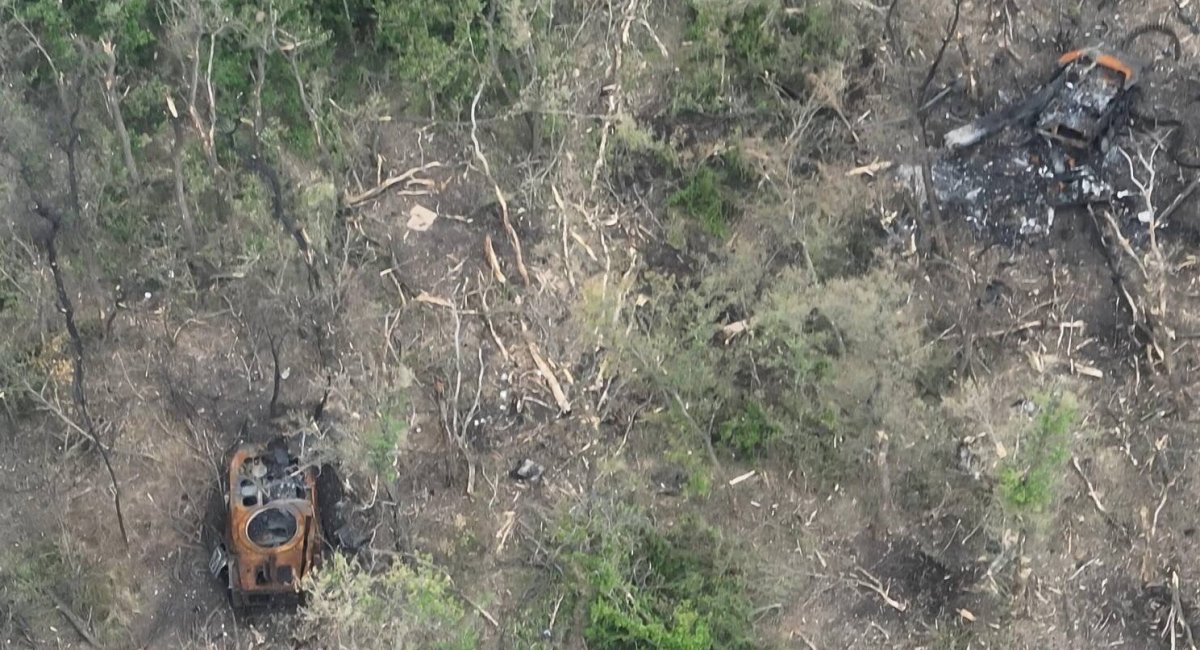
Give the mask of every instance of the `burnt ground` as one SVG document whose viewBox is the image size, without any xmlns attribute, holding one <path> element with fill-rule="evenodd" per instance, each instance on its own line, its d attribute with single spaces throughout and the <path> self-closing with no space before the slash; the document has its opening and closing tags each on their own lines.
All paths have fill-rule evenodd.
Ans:
<svg viewBox="0 0 1200 650">
<path fill-rule="evenodd" d="M 410 396 L 396 413 L 409 424 L 391 484 L 348 481 L 347 497 L 380 552 L 427 552 L 448 568 L 461 592 L 498 621 L 482 625 L 486 647 L 516 647 L 513 634 L 538 583 L 539 532 L 556 511 L 621 480 L 665 523 L 697 510 L 760 558 L 754 584 L 768 597 L 757 629 L 786 648 L 1167 648 L 1186 643 L 1182 626 L 1163 632 L 1171 613 L 1193 622 L 1200 598 L 1192 403 L 1196 358 L 1199 203 L 1185 200 L 1152 243 L 1131 233 L 1127 252 L 1103 220 L 1081 211 L 1060 216 L 1048 236 L 999 241 L 947 213 L 935 228 L 915 213 L 916 234 L 870 228 L 866 248 L 912 287 L 909 303 L 926 321 L 927 339 L 949 344 L 948 375 L 937 390 L 953 422 L 898 453 L 910 466 L 865 465 L 862 480 L 821 487 L 782 461 L 725 462 L 704 499 L 674 497 L 661 486 L 684 480 L 645 435 L 644 396 L 622 394 L 580 313 L 585 295 L 630 290 L 623 281 L 649 266 L 688 279 L 703 272 L 704 252 L 664 244 L 663 183 L 650 164 L 643 176 L 593 184 L 592 120 L 581 118 L 558 150 L 509 156 L 515 136 L 500 124 L 480 127 L 482 147 L 503 188 L 530 280 L 525 283 L 466 126 L 388 127 L 386 176 L 436 161 L 412 196 L 387 193 L 347 214 L 347 237 L 321 269 L 339 287 L 335 305 L 307 302 L 301 266 L 293 259 L 258 282 L 235 280 L 206 291 L 167 277 L 119 308 L 108 329 L 87 339 L 92 404 L 112 449 L 130 540 L 126 549 L 114 522 L 108 477 L 94 451 L 61 447 L 67 428 L 52 412 L 0 423 L 0 522 L 0 547 L 18 550 L 45 540 L 66 540 L 80 566 L 99 566 L 122 606 L 119 621 L 88 620 L 97 628 L 116 623 L 111 647 L 288 647 L 285 619 L 235 619 L 206 571 L 205 522 L 217 458 L 247 430 L 301 435 L 332 456 L 346 431 L 375 425 L 397 386 Z M 887 177 L 845 179 L 845 170 L 880 159 L 912 164 L 921 157 L 909 101 L 940 43 L 942 22 L 921 16 L 950 17 L 948 1 L 899 2 L 893 19 L 904 43 L 883 40 L 880 11 L 844 4 L 864 26 L 873 55 L 846 69 L 845 106 L 857 143 L 828 109 L 817 117 L 812 148 L 785 146 L 786 132 L 664 117 L 662 88 L 628 83 L 622 109 L 694 158 L 735 139 L 793 180 L 846 188 L 882 223 L 908 206 Z M 1080 3 L 1078 12 L 1030 3 L 965 3 L 957 41 L 947 50 L 933 86 L 962 74 L 973 82 L 929 114 L 931 145 L 944 132 L 1036 86 L 1064 45 L 1125 32 L 1146 15 L 1174 16 L 1173 3 Z M 1079 397 L 1085 418 L 1073 434 L 1056 507 L 1029 532 L 994 514 L 989 496 L 999 462 L 1021 446 L 1019 401 L 1046 385 L 1065 386 Z M 1187 116 L 1199 45 L 1186 35 L 1181 61 L 1157 60 L 1144 111 Z M 595 88 L 615 45 L 594 33 L 577 52 L 580 74 L 556 79 L 580 116 L 604 112 Z M 1155 160 L 1157 208 L 1168 205 L 1195 176 L 1161 153 Z M 634 80 L 663 71 L 654 42 L 642 34 L 626 45 Z M 31 619 L 29 636 L 39 646 L 83 647 L 67 620 L 55 619 L 51 629 Z M 271 415 L 271 336 L 284 336 L 281 412 Z M 532 343 L 566 393 L 572 411 L 563 416 L 530 351 Z M 545 479 L 532 487 L 508 477 L 524 457 L 546 466 Z M 1152 148 L 1161 131 L 1117 125 L 1126 146 Z M 80 297 L 80 313 L 112 310 L 107 288 Z M 417 204 L 439 214 L 428 231 L 406 226 Z M 804 251 L 781 251 L 772 259 L 783 268 L 803 264 Z M 505 279 L 501 284 L 482 253 L 489 236 Z M 447 439 L 443 417 L 457 423 L 467 446 Z M 666 22 L 658 35 L 673 50 L 680 31 Z M 555 629 L 554 643 L 583 648 L 579 637 Z M 877 472 L 889 472 L 893 492 L 880 498 Z M 310 415 L 320 403 L 326 425 L 314 428 Z M 766 235 L 747 225 L 742 242 Z M 27 641 L 11 626 L 9 644 Z"/>
</svg>

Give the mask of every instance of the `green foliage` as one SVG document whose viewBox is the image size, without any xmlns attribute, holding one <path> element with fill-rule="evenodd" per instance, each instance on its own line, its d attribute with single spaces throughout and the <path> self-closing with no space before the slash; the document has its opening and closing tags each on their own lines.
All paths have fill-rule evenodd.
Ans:
<svg viewBox="0 0 1200 650">
<path fill-rule="evenodd" d="M 669 170 L 674 168 L 677 163 L 675 152 L 667 145 L 655 139 L 651 133 L 639 127 L 631 118 L 625 117 L 616 124 L 611 137 L 608 154 L 609 158 L 608 163 L 615 167 L 625 165 L 652 164 L 660 168 Z"/>
<path fill-rule="evenodd" d="M 43 48 L 60 70 L 69 69 L 80 60 L 78 52 L 69 38 L 76 28 L 62 3 L 55 0 L 34 0 L 36 1 L 14 3 L 10 9 L 39 39 Z M 34 75 L 34 81 L 47 81 L 53 83 L 52 73 L 47 62 L 40 60 Z"/>
<path fill-rule="evenodd" d="M 687 431 L 690 425 L 683 419 L 682 414 L 677 407 L 665 411 L 657 421 L 653 418 L 649 418 L 649 423 L 667 432 L 671 439 L 667 441 L 670 448 L 665 458 L 687 476 L 682 487 L 682 492 L 686 497 L 703 498 L 711 494 L 713 469 L 709 465 L 706 455 L 700 452 L 696 445 L 688 440 L 688 436 L 678 433 Z"/>
<path fill-rule="evenodd" d="M 441 0 L 434 2 L 419 0 L 373 0 L 372 4 L 376 15 L 376 45 L 392 57 L 392 69 L 401 80 L 412 83 L 423 90 L 428 102 L 454 115 L 468 107 L 476 89 L 483 66 L 475 61 L 487 61 L 489 42 L 488 33 L 484 26 L 484 3 L 479 0 Z"/>
<path fill-rule="evenodd" d="M 601 599 L 593 602 L 589 612 L 590 622 L 584 636 L 598 648 L 660 648 L 666 650 L 702 650 L 713 648 L 712 635 L 705 620 L 696 613 L 687 601 L 678 605 L 670 612 L 669 620 L 650 612 L 643 611 L 646 606 L 643 600 L 636 599 L 627 606 L 613 599 Z"/>
<path fill-rule="evenodd" d="M 299 613 L 299 640 L 321 639 L 329 647 L 343 647 L 364 650 L 403 648 L 431 648 L 437 650 L 469 650 L 477 647 L 478 633 L 472 617 L 468 616 L 453 593 L 450 579 L 427 559 L 421 558 L 417 569 L 397 561 L 383 572 L 374 574 L 340 554 L 335 554 L 314 572 L 305 577 L 304 585 L 308 600 Z"/>
<path fill-rule="evenodd" d="M 341 452 L 343 465 L 365 476 L 377 476 L 388 482 L 394 481 L 397 477 L 395 466 L 396 455 L 407 437 L 409 429 L 407 407 L 408 401 L 406 395 L 400 394 L 379 410 L 374 422 L 365 427 L 357 436 L 350 435 Z"/>
<path fill-rule="evenodd" d="M 845 56 L 849 48 L 849 41 L 844 34 L 845 28 L 838 22 L 830 8 L 814 2 L 806 5 L 802 11 L 787 12 L 782 22 L 782 29 L 785 35 L 782 41 L 782 56 L 787 59 L 807 63 L 820 63 Z"/>
<path fill-rule="evenodd" d="M 735 197 L 756 180 L 757 174 L 744 159 L 737 148 L 728 150 L 703 162 L 688 178 L 682 187 L 670 196 L 667 202 L 669 207 L 698 222 L 707 233 L 715 237 L 722 238 L 728 234 L 730 224 L 738 214 L 738 202 Z"/>
<path fill-rule="evenodd" d="M 1031 431 L 1021 446 L 1019 455 L 1001 468 L 998 487 L 999 494 L 1005 506 L 1016 513 L 1042 514 L 1053 504 L 1056 487 L 1061 479 L 1065 463 L 1069 456 L 1071 429 L 1078 423 L 1078 407 L 1072 395 L 1063 394 L 1047 396 L 1039 400 L 1039 411 Z"/>
<path fill-rule="evenodd" d="M 863 436 L 882 429 L 894 437 L 911 438 L 922 437 L 931 419 L 927 406 L 919 397 L 916 381 L 931 352 L 922 339 L 922 323 L 907 305 L 907 290 L 890 269 L 879 268 L 863 276 L 814 283 L 806 272 L 791 271 L 770 288 L 756 314 L 758 325 L 755 342 L 762 373 L 774 378 L 774 390 L 766 391 L 765 405 L 784 429 L 778 439 L 809 467 L 835 479 L 862 451 L 856 444 Z"/>
<path fill-rule="evenodd" d="M 716 530 L 695 519 L 687 519 L 666 530 L 655 527 L 633 507 L 617 506 L 612 511 L 591 513 L 591 518 L 572 517 L 560 526 L 556 540 L 568 549 L 566 560 L 577 599 L 585 608 L 587 624 L 583 634 L 589 648 L 609 650 L 664 648 L 680 650 L 743 649 L 756 648 L 749 615 L 751 606 L 738 557 Z"/>
<path fill-rule="evenodd" d="M 108 0 L 99 3 L 81 2 L 63 3 L 70 10 L 74 27 L 95 42 L 108 39 L 115 45 L 119 66 L 127 69 L 148 66 L 153 62 L 154 49 L 160 28 L 154 0 Z"/>
<path fill-rule="evenodd" d="M 721 424 L 715 435 L 717 441 L 743 457 L 748 457 L 762 450 L 778 436 L 780 430 L 773 425 L 758 402 L 750 401 L 745 404 L 743 408 L 732 417 Z"/>
<path fill-rule="evenodd" d="M 740 13 L 732 13 L 727 16 L 723 30 L 728 40 L 728 51 L 739 64 L 752 71 L 766 71 L 772 66 L 779 50 L 779 38 L 771 29 L 770 9 L 767 3 L 755 3 L 747 7 Z"/>
<path fill-rule="evenodd" d="M 124 187 L 113 184 L 102 189 L 97 206 L 97 219 L 100 225 L 113 241 L 121 247 L 127 247 L 144 242 L 149 225 L 147 206 L 129 196 Z"/>
<path fill-rule="evenodd" d="M 733 214 L 734 208 L 724 195 L 717 173 L 707 166 L 703 166 L 694 173 L 685 185 L 668 199 L 668 205 L 679 210 L 685 215 L 699 222 L 706 232 L 716 237 L 724 237 L 728 231 L 728 224 Z"/>
<path fill-rule="evenodd" d="M 767 102 L 778 95 L 777 90 L 761 80 L 768 79 L 797 95 L 805 88 L 804 73 L 844 56 L 848 48 L 843 29 L 830 10 L 815 1 L 783 12 L 776 3 L 763 0 L 742 1 L 690 0 L 686 39 L 690 45 L 680 65 L 680 74 L 674 78 L 673 107 L 676 112 L 694 111 L 705 113 L 724 111 L 740 97 Z"/>
<path fill-rule="evenodd" d="M 658 397 L 666 410 L 646 420 L 665 457 L 704 463 L 707 422 L 717 422 L 713 441 L 741 456 L 764 455 L 794 462 L 819 483 L 839 481 L 861 459 L 863 447 L 879 429 L 900 440 L 924 437 L 934 419 L 916 384 L 933 351 L 923 340 L 923 322 L 908 302 L 908 288 L 886 267 L 865 275 L 818 282 L 805 269 L 792 267 L 778 272 L 764 266 L 762 248 L 740 239 L 735 248 L 684 281 L 648 271 L 636 290 L 647 298 L 629 317 L 630 323 L 612 321 L 613 308 L 585 285 L 581 315 L 600 336 L 614 366 L 635 380 L 632 387 Z M 751 333 L 724 343 L 720 327 L 736 320 L 748 320 Z"/>
<path fill-rule="evenodd" d="M 98 51 L 84 52 L 90 48 L 98 48 L 102 39 L 111 42 L 115 47 L 119 67 L 124 70 L 145 67 L 153 62 L 154 48 L 162 27 L 158 19 L 155 4 L 150 0 L 109 0 L 101 2 L 63 2 L 56 0 L 27 0 L 13 4 L 11 11 L 24 22 L 39 40 L 59 71 L 68 71 L 91 55 L 98 55 Z M 39 74 L 49 73 L 49 63 L 39 60 Z M 85 48 L 76 47 L 73 38 L 80 38 Z"/>
<path fill-rule="evenodd" d="M 122 112 L 127 126 L 137 145 L 137 133 L 148 139 L 166 122 L 167 115 L 163 98 L 169 91 L 169 86 L 162 80 L 156 77 L 151 77 L 143 82 L 131 86 L 128 93 L 122 102 Z"/>
</svg>

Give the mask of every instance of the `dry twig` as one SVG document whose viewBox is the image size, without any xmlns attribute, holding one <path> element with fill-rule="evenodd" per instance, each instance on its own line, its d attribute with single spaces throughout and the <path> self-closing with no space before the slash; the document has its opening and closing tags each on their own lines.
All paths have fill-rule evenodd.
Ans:
<svg viewBox="0 0 1200 650">
<path fill-rule="evenodd" d="M 493 246 L 492 240 L 490 235 L 485 235 L 484 242 L 484 250 L 485 256 L 494 277 L 499 284 L 507 284 L 507 279 L 501 268 Z"/>
<path fill-rule="evenodd" d="M 53 603 L 56 609 L 69 621 L 74 629 L 83 637 L 88 644 L 98 649 L 102 649 L 103 646 L 92 632 L 89 625 L 82 618 L 72 611 L 68 605 L 54 593 L 48 590 L 43 590 Z"/>
<path fill-rule="evenodd" d="M 396 176 L 392 176 L 383 181 L 375 187 L 360 193 L 351 195 L 347 192 L 344 197 L 345 204 L 349 207 L 354 207 L 377 197 L 398 184 L 429 186 L 432 182 L 427 179 L 418 178 L 417 174 L 444 166 L 439 162 L 434 161 L 408 170 Z"/>
<path fill-rule="evenodd" d="M 1107 511 L 1101 502 L 1098 494 L 1090 481 L 1083 471 L 1076 456 L 1072 456 L 1072 466 L 1080 477 L 1084 482 L 1087 488 L 1089 498 L 1090 498 L 1098 511 L 1103 515 L 1108 515 Z"/>
<path fill-rule="evenodd" d="M 861 567 L 856 567 L 857 574 L 852 576 L 857 586 L 867 589 L 877 594 L 886 605 L 900 612 L 905 612 L 908 604 L 894 599 L 889 595 L 889 590 L 884 588 L 880 580 Z"/>
</svg>

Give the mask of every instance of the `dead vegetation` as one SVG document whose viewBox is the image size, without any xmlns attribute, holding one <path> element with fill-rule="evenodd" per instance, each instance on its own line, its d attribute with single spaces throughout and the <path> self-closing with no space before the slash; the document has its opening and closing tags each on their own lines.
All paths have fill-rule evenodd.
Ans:
<svg viewBox="0 0 1200 650">
<path fill-rule="evenodd" d="M 972 648 L 1191 647 L 1197 594 L 1189 428 L 1196 357 L 1194 175 L 1186 165 L 1185 88 L 1195 74 L 1193 39 L 1138 38 L 1136 50 L 1150 62 L 1137 111 L 1111 123 L 1107 159 L 1118 198 L 1056 213 L 1044 228 L 1001 237 L 937 192 L 944 134 L 1037 89 L 1059 53 L 1093 36 L 1113 43 L 1137 26 L 1098 3 L 845 2 L 467 1 L 215 2 L 130 2 L 95 18 L 53 1 L 3 4 L 3 234 L 0 256 L 0 441 L 0 516 L 19 525 L 0 528 L 0 635 L 11 644 L 114 647 L 339 647 Z M 223 452 L 239 437 L 292 436 L 309 464 L 340 469 L 326 493 L 335 550 L 310 584 L 309 606 L 273 617 L 234 617 L 205 571 L 211 491 Z M 1153 2 L 1169 26 L 1187 32 L 1187 7 Z"/>
</svg>

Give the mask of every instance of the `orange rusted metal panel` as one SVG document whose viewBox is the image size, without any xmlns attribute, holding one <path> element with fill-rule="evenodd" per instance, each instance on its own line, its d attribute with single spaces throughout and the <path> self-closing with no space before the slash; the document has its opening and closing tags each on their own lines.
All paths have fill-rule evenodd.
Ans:
<svg viewBox="0 0 1200 650">
<path fill-rule="evenodd" d="M 1138 66 L 1125 60 L 1125 57 L 1114 52 L 1093 47 L 1086 47 L 1067 52 L 1060 57 L 1058 62 L 1060 66 L 1064 66 L 1083 58 L 1089 58 L 1098 65 L 1115 71 L 1123 75 L 1127 86 L 1132 85 L 1136 80 Z"/>
</svg>

